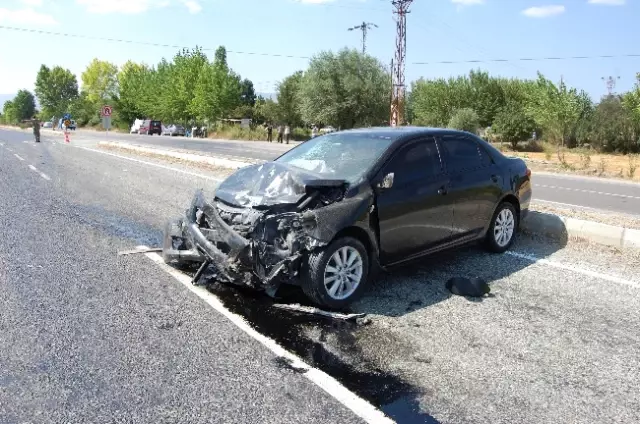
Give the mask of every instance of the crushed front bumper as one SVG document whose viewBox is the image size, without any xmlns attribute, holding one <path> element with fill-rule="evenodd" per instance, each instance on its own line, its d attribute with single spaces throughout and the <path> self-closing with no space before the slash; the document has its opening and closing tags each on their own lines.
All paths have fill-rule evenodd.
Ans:
<svg viewBox="0 0 640 424">
<path fill-rule="evenodd" d="M 201 268 L 194 280 L 198 279 L 202 271 L 209 266 L 214 269 L 215 279 L 223 282 L 238 283 L 264 289 L 268 292 L 275 292 L 283 281 L 296 282 L 301 254 L 294 253 L 278 256 L 272 254 L 274 248 L 267 240 L 244 237 L 223 220 L 216 206 L 206 202 L 202 191 L 198 189 L 185 216 L 168 223 L 164 233 L 163 258 L 166 263 L 175 266 L 184 266 L 190 264 L 200 264 Z"/>
</svg>

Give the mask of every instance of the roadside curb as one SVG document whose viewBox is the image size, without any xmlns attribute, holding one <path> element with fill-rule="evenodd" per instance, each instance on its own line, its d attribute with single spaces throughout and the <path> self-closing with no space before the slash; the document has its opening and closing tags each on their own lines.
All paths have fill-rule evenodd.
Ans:
<svg viewBox="0 0 640 424">
<path fill-rule="evenodd" d="M 603 245 L 624 249 L 640 249 L 640 230 L 632 229 L 589 221 L 566 217 L 542 212 L 530 211 L 528 217 L 522 221 L 521 229 L 525 232 L 545 236 L 566 242 L 570 239 L 581 239 Z M 207 156 L 163 149 L 150 148 L 128 143 L 112 142 L 99 142 L 98 146 L 105 146 L 169 157 L 197 163 L 203 163 L 226 168 L 238 169 L 255 163 L 212 156 Z M 259 163 L 263 161 L 255 161 Z"/>
<path fill-rule="evenodd" d="M 263 161 L 258 161 L 254 163 L 232 159 L 188 153 L 178 151 L 146 147 L 128 143 L 109 141 L 99 142 L 97 146 L 113 147 L 137 152 L 146 153 L 174 158 L 187 161 L 206 164 L 221 167 L 233 169 L 237 169 L 257 163 L 261 163 Z"/>
<path fill-rule="evenodd" d="M 599 244 L 624 249 L 640 249 L 640 230 L 633 229 L 594 222 L 534 211 L 530 211 L 528 217 L 523 220 L 521 227 L 525 232 L 547 236 L 556 239 L 560 239 L 566 241 L 571 238 L 585 240 Z"/>
</svg>

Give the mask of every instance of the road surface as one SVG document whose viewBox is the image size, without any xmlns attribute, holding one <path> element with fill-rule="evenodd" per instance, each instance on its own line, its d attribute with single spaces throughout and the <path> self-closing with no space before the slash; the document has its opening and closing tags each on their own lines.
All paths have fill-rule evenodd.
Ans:
<svg viewBox="0 0 640 424">
<path fill-rule="evenodd" d="M 118 256 L 116 252 L 143 244 L 157 247 L 166 218 L 182 214 L 196 187 L 212 190 L 221 175 L 179 164 L 100 150 L 47 137 L 37 145 L 23 132 L 0 130 L 0 416 L 3 423 L 116 422 L 161 423 L 358 423 L 369 411 L 354 399 L 355 393 L 400 423 L 457 423 L 640 422 L 640 397 L 637 391 L 640 336 L 640 264 L 633 257 L 592 246 L 551 244 L 522 235 L 509 253 L 495 256 L 474 247 L 430 258 L 372 281 L 369 294 L 354 306 L 354 312 L 368 313 L 372 323 L 357 328 L 268 310 L 261 299 L 218 287 L 214 292 L 223 306 L 190 286 L 187 275 L 168 272 L 146 255 Z M 492 296 L 474 301 L 451 295 L 443 284 L 455 275 L 479 276 L 491 283 Z M 264 339 L 266 335 L 315 368 L 296 367 Z M 332 377 L 344 384 L 340 392 L 329 384 Z"/>
<path fill-rule="evenodd" d="M 640 184 L 596 178 L 535 172 L 533 176 L 534 200 L 564 207 L 578 207 L 634 215 L 640 215 Z M 222 155 L 228 157 L 244 158 L 264 160 L 272 160 L 293 146 L 289 146 L 275 143 L 255 142 L 196 140 L 180 137 L 166 137 L 133 135 L 112 133 L 108 136 L 104 133 L 89 131 L 79 131 L 77 137 L 95 142 L 110 140 L 127 142 L 149 146 L 154 146 L 162 148 L 175 148 L 191 150 L 211 155 Z"/>
</svg>

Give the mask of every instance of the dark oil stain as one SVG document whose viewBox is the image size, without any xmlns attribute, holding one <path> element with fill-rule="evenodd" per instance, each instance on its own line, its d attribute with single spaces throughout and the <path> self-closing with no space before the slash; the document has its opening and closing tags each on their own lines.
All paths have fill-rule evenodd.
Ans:
<svg viewBox="0 0 640 424">
<path fill-rule="evenodd" d="M 438 424 L 437 420 L 421 410 L 419 403 L 420 389 L 403 380 L 399 377 L 386 372 L 365 359 L 356 341 L 357 323 L 337 321 L 311 315 L 294 313 L 270 307 L 275 303 L 308 303 L 297 288 L 280 288 L 278 300 L 246 288 L 221 284 L 209 279 L 202 279 L 206 282 L 208 290 L 215 294 L 229 310 L 244 317 L 256 331 L 274 340 L 289 351 L 294 353 L 311 365 L 334 377 L 350 390 L 377 407 L 392 419 L 401 424 L 415 424 L 419 423 Z M 298 373 L 305 373 L 303 369 L 295 368 L 286 358 L 276 358 L 276 366 Z"/>
</svg>

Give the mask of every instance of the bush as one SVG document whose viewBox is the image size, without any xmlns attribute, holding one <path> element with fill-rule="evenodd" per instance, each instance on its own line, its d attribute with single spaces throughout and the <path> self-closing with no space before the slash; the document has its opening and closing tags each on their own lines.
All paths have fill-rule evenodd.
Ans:
<svg viewBox="0 0 640 424">
<path fill-rule="evenodd" d="M 527 140 L 535 128 L 535 124 L 532 119 L 528 117 L 520 106 L 512 103 L 502 108 L 495 118 L 493 128 L 503 141 L 510 143 L 513 149 L 516 150 L 519 141 Z"/>
<path fill-rule="evenodd" d="M 468 108 L 462 108 L 454 112 L 449 122 L 448 126 L 449 128 L 461 130 L 476 134 L 479 127 L 480 127 L 478 114 L 472 109 Z"/>
</svg>

